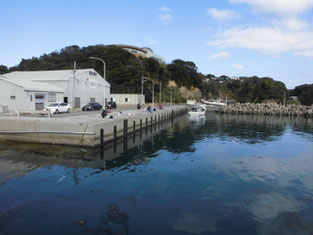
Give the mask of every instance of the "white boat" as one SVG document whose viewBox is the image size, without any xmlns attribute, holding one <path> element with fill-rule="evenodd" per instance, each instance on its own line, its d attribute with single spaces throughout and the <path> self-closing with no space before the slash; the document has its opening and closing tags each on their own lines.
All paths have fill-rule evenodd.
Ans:
<svg viewBox="0 0 313 235">
<path fill-rule="evenodd" d="M 227 104 L 228 103 L 224 103 L 221 99 L 219 99 L 212 101 L 207 101 L 202 99 L 201 102 L 208 105 L 219 106 L 226 106 Z"/>
<path fill-rule="evenodd" d="M 200 116 L 205 115 L 206 111 L 203 107 L 197 106 L 199 107 L 192 107 L 190 111 L 188 112 L 189 116 Z"/>
</svg>

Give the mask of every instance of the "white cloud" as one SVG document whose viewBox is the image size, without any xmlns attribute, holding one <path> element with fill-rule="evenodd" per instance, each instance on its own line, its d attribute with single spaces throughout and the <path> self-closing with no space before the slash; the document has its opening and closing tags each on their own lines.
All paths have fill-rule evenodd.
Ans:
<svg viewBox="0 0 313 235">
<path fill-rule="evenodd" d="M 172 20 L 172 15 L 170 13 L 171 9 L 170 11 L 170 8 L 166 7 L 162 7 L 160 8 L 161 14 L 160 13 L 159 18 L 163 24 L 166 24 L 164 25 L 168 24 L 168 22 Z"/>
<path fill-rule="evenodd" d="M 308 30 L 295 31 L 285 28 L 274 26 L 269 26 L 265 27 L 256 27 L 238 28 L 234 28 L 224 31 L 223 33 L 217 34 L 215 40 L 210 40 L 208 44 L 225 48 L 231 47 L 248 49 L 255 50 L 264 53 L 273 53 L 275 54 L 283 52 L 291 52 L 295 55 L 310 56 L 310 58 L 313 54 L 313 32 Z"/>
<path fill-rule="evenodd" d="M 294 31 L 299 31 L 306 30 L 308 28 L 308 24 L 305 20 L 301 20 L 296 17 L 290 17 L 288 18 L 283 18 L 280 22 L 276 22 L 277 25 L 279 25 L 287 30 Z"/>
<path fill-rule="evenodd" d="M 244 3 L 248 4 L 252 6 L 254 10 L 264 12 L 268 12 L 282 14 L 299 14 L 309 10 L 313 7 L 313 0 L 229 0 L 229 2 L 234 3 Z"/>
<path fill-rule="evenodd" d="M 239 64 L 236 64 L 232 65 L 232 68 L 236 70 L 241 70 L 245 67 L 243 65 Z"/>
<path fill-rule="evenodd" d="M 220 59 L 225 59 L 229 57 L 231 55 L 227 52 L 223 51 L 221 52 L 209 55 L 208 58 L 211 59 L 215 60 Z"/>
<path fill-rule="evenodd" d="M 227 9 L 228 10 L 218 10 L 214 8 L 210 8 L 208 11 L 208 15 L 217 20 L 229 20 L 235 18 L 236 15 L 235 12 Z"/>
<path fill-rule="evenodd" d="M 171 11 L 170 8 L 166 7 L 162 7 L 161 6 L 160 11 L 165 12 L 170 12 Z"/>
</svg>

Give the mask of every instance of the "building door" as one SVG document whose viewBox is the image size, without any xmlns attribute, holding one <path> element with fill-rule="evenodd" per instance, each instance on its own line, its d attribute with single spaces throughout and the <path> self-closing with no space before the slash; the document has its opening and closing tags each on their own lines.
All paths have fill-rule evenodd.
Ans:
<svg viewBox="0 0 313 235">
<path fill-rule="evenodd" d="M 96 99 L 94 98 L 90 98 L 90 102 L 93 103 L 97 102 L 96 101 Z"/>
<path fill-rule="evenodd" d="M 68 103 L 68 97 L 64 97 L 64 101 L 62 102 L 67 103 Z"/>
<path fill-rule="evenodd" d="M 44 108 L 44 100 L 45 96 L 43 95 L 35 95 L 35 110 L 43 110 Z"/>
<path fill-rule="evenodd" d="M 75 108 L 80 108 L 80 97 L 75 97 Z"/>
</svg>

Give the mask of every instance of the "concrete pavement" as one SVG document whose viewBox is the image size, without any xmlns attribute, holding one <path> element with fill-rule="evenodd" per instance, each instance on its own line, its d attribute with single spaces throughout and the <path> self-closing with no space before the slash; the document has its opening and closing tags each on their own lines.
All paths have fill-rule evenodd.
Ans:
<svg viewBox="0 0 313 235">
<path fill-rule="evenodd" d="M 84 112 L 84 114 L 63 116 L 63 114 L 57 115 L 57 118 L 23 117 L 10 117 L 0 116 L 0 139 L 7 140 L 12 140 L 28 142 L 32 142 L 67 145 L 86 146 L 95 146 L 101 143 L 100 134 L 100 130 L 103 129 L 103 143 L 108 142 L 150 125 L 169 118 L 173 116 L 181 114 L 187 111 L 185 106 L 170 106 L 162 110 L 158 110 L 154 112 L 150 113 L 144 111 L 140 111 L 132 109 L 122 109 L 122 115 L 118 115 L 118 110 L 112 110 L 113 119 L 101 118 L 100 111 Z M 9 133 L 13 131 L 18 131 L 21 133 Z"/>
</svg>

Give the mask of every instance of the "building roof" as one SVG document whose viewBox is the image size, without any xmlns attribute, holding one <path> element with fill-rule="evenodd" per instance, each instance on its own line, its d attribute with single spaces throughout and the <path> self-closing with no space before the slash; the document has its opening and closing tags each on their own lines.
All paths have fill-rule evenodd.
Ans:
<svg viewBox="0 0 313 235">
<path fill-rule="evenodd" d="M 65 90 L 59 87 L 46 83 L 49 81 L 67 81 L 73 77 L 73 69 L 69 70 L 57 70 L 35 71 L 17 71 L 4 74 L 0 77 L 0 79 L 4 80 L 13 84 L 23 87 L 24 90 L 35 91 L 59 92 L 64 92 Z M 91 72 L 96 73 L 102 78 L 94 69 L 76 69 L 76 77 L 82 74 Z M 111 86 L 106 80 L 105 82 L 106 86 Z"/>
<path fill-rule="evenodd" d="M 52 81 L 59 80 L 69 80 L 72 76 L 73 78 L 73 71 L 72 69 L 70 70 L 56 70 L 36 71 L 17 71 L 8 73 L 2 75 L 4 76 L 8 79 L 16 79 L 14 80 L 20 79 L 27 80 L 36 81 L 44 80 L 44 81 L 48 80 Z M 77 76 L 83 73 L 91 71 L 96 72 L 94 69 L 78 69 L 77 68 L 76 73 Z"/>
<path fill-rule="evenodd" d="M 0 80 L 2 80 L 15 85 L 22 87 L 24 90 L 29 91 L 51 92 L 59 92 L 63 93 L 65 90 L 61 88 L 55 86 L 42 82 L 35 82 L 30 80 L 24 79 L 9 79 L 2 75 L 0 78 Z"/>
</svg>

